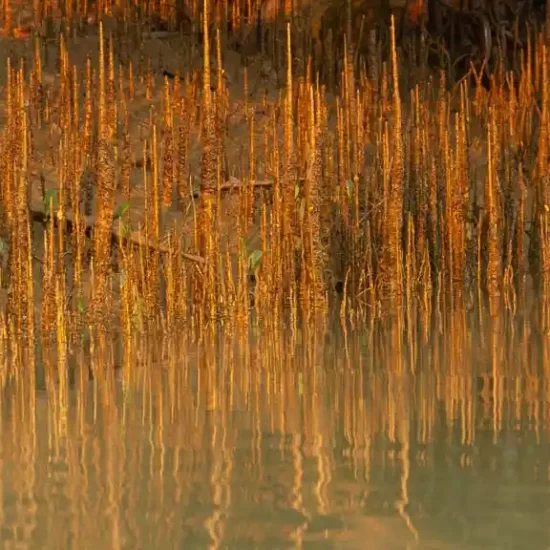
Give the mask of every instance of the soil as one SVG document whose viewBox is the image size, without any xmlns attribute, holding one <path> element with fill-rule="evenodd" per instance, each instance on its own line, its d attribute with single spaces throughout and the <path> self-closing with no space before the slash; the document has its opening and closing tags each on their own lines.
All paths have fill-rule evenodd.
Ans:
<svg viewBox="0 0 550 550">
<path fill-rule="evenodd" d="M 143 221 L 144 196 L 143 191 L 143 144 L 152 142 L 152 122 L 156 122 L 160 165 L 162 171 L 162 107 L 164 78 L 172 84 L 179 74 L 182 78 L 202 69 L 202 46 L 183 33 L 166 31 L 147 32 L 143 29 L 130 28 L 124 29 L 115 17 L 104 16 L 103 21 L 105 38 L 113 37 L 115 60 L 116 82 L 120 66 L 126 72 L 131 60 L 136 77 L 134 85 L 135 93 L 134 99 L 127 102 L 132 155 L 130 216 L 132 229 L 136 230 Z M 52 102 L 54 109 L 60 81 L 58 70 L 59 48 L 58 40 L 59 24 L 54 17 L 49 26 L 45 24 L 38 30 L 32 26 L 32 11 L 24 3 L 14 2 L 12 18 L 17 31 L 10 37 L 5 33 L 0 38 L 0 55 L 3 60 L 10 57 L 15 67 L 22 59 L 27 69 L 32 68 L 34 53 L 34 34 L 41 34 L 42 73 L 43 92 Z M 245 112 L 244 82 L 245 72 L 242 54 L 226 46 L 223 50 L 224 82 L 228 92 L 229 102 L 225 145 L 227 171 L 222 175 L 225 189 L 237 186 L 248 173 L 249 125 Z M 54 113 L 50 122 L 32 126 L 32 148 L 30 162 L 31 210 L 38 212 L 43 208 L 43 192 L 58 189 L 58 152 L 62 134 Z M 256 176 L 258 181 L 268 182 L 268 170 L 262 159 L 264 126 L 268 121 L 268 105 L 278 99 L 277 76 L 271 63 L 265 56 L 258 54 L 247 60 L 248 82 L 248 108 L 255 111 L 256 159 Z M 174 197 L 173 205 L 163 212 L 162 220 L 165 228 L 184 228 L 186 224 L 193 223 L 193 206 L 200 183 L 201 151 L 199 125 L 197 121 L 191 133 L 189 157 L 189 199 L 182 207 Z M 85 25 L 65 36 L 70 66 L 75 65 L 79 74 L 82 106 L 84 97 L 83 83 L 86 59 L 91 58 L 93 68 L 97 71 L 99 52 L 99 30 L 91 15 Z M 0 123 L 6 121 L 6 62 L 0 66 Z M 229 220 L 237 204 L 236 193 L 224 192 L 222 211 Z M 147 98 L 144 74 L 149 66 L 153 77 L 152 97 Z M 114 211 L 125 203 L 125 198 L 118 192 Z M 216 77 L 216 61 L 211 63 L 213 83 Z M 83 173 L 83 178 L 94 178 L 93 171 Z M 93 224 L 93 211 L 88 223 Z M 150 178 L 150 162 L 147 166 Z M 180 107 L 174 106 L 176 114 Z"/>
</svg>

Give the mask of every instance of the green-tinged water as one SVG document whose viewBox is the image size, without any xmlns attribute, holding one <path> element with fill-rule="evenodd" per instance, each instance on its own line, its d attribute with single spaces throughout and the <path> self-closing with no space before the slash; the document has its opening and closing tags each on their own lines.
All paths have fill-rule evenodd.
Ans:
<svg viewBox="0 0 550 550">
<path fill-rule="evenodd" d="M 368 345 L 320 347 L 313 353 L 276 352 L 267 344 L 238 354 L 235 350 L 174 355 L 146 366 L 134 358 L 114 379 L 98 375 L 94 383 L 78 372 L 66 391 L 51 372 L 44 388 L 31 393 L 24 379 L 6 379 L 1 399 L 0 498 L 1 543 L 3 548 L 62 549 L 269 548 L 372 549 L 546 549 L 550 547 L 550 502 L 549 387 L 542 353 L 535 375 L 526 367 L 535 361 L 531 343 L 512 351 L 492 340 L 473 350 L 471 340 L 463 339 L 464 350 L 453 345 L 416 351 L 416 373 L 387 346 L 368 356 Z M 469 360 L 478 350 L 483 357 L 476 363 Z"/>
</svg>

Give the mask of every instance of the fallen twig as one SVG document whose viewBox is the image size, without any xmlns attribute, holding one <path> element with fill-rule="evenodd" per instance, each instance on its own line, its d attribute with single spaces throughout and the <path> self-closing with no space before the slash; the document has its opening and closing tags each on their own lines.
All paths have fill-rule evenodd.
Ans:
<svg viewBox="0 0 550 550">
<path fill-rule="evenodd" d="M 270 180 L 254 180 L 250 182 L 243 182 L 235 177 L 231 176 L 228 181 L 220 185 L 220 190 L 228 190 L 250 186 L 255 187 L 271 187 L 274 183 Z"/>
<path fill-rule="evenodd" d="M 146 240 L 140 231 L 133 231 L 125 232 L 119 223 L 111 227 L 111 238 L 112 242 L 117 243 L 121 242 L 128 243 L 141 247 L 145 246 L 152 250 L 164 253 L 170 253 L 170 248 L 165 244 L 157 244 L 150 239 Z M 72 212 L 66 212 L 62 218 L 57 211 L 55 211 L 54 218 L 57 222 L 66 223 L 70 230 L 74 225 L 74 216 Z M 48 220 L 48 215 L 41 209 L 35 208 L 31 208 L 30 213 L 33 220 L 43 223 Z M 90 237 L 95 224 L 93 216 L 83 216 L 83 219 L 86 235 Z M 181 252 L 182 258 L 200 264 L 204 264 L 205 260 L 202 256 Z"/>
</svg>

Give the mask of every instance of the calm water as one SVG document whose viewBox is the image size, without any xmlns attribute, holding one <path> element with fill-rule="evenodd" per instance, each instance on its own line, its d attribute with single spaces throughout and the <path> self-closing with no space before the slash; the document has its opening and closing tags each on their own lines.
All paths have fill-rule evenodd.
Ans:
<svg viewBox="0 0 550 550">
<path fill-rule="evenodd" d="M 516 362 L 508 375 L 496 378 L 491 373 L 495 363 L 506 365 L 506 346 L 486 346 L 484 359 L 470 365 L 471 344 L 466 353 L 455 347 L 445 353 L 416 351 L 419 368 L 415 376 L 388 351 L 365 356 L 360 347 L 320 348 L 314 353 L 268 352 L 267 346 L 238 353 L 228 346 L 214 361 L 209 353 L 163 355 L 163 362 L 147 366 L 134 357 L 117 379 L 99 374 L 92 383 L 78 370 L 73 384 L 60 385 L 52 362 L 31 389 L 25 380 L 5 379 L 1 399 L 0 500 L 1 542 L 3 548 L 115 548 L 144 549 L 178 548 L 477 549 L 550 549 L 550 501 L 549 388 L 544 373 L 530 374 L 521 361 L 534 361 L 529 346 L 512 352 Z"/>
</svg>

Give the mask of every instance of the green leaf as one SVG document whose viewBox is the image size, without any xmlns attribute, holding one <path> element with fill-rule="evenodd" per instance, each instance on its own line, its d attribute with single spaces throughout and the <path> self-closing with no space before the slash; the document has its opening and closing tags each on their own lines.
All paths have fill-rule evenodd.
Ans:
<svg viewBox="0 0 550 550">
<path fill-rule="evenodd" d="M 249 268 L 253 273 L 255 273 L 259 266 L 261 262 L 261 260 L 263 253 L 261 250 L 257 249 L 257 250 L 252 251 L 248 258 L 248 262 Z"/>
<path fill-rule="evenodd" d="M 80 314 L 84 314 L 85 310 L 84 305 L 82 298 L 78 298 L 77 303 L 77 310 Z"/>
<path fill-rule="evenodd" d="M 54 189 L 47 189 L 44 194 L 43 206 L 46 217 L 50 217 L 52 213 L 52 207 L 54 203 L 55 205 L 55 200 L 58 192 Z"/>
<path fill-rule="evenodd" d="M 116 220 L 120 218 L 129 210 L 130 206 L 130 205 L 129 201 L 127 201 L 119 205 L 114 214 L 114 220 Z"/>
<path fill-rule="evenodd" d="M 351 198 L 353 194 L 354 190 L 354 184 L 353 180 L 350 179 L 346 181 L 346 186 L 348 197 L 349 198 Z"/>
<path fill-rule="evenodd" d="M 8 247 L 6 241 L 2 238 L 0 238 L 0 256 L 4 258 L 5 257 L 8 255 Z"/>
<path fill-rule="evenodd" d="M 294 196 L 295 200 L 297 200 L 299 196 L 300 192 L 300 185 L 297 183 L 296 183 L 294 192 Z"/>
</svg>

